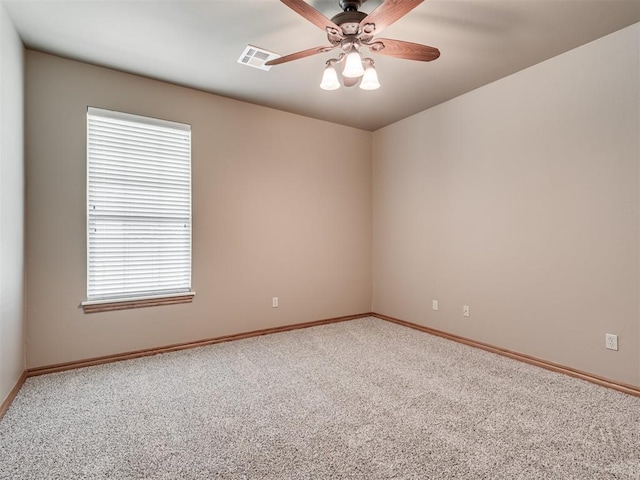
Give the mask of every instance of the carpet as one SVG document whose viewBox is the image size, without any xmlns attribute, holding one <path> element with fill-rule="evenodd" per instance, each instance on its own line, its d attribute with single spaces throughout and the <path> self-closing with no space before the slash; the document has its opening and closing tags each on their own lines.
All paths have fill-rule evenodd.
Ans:
<svg viewBox="0 0 640 480">
<path fill-rule="evenodd" d="M 28 378 L 0 424 L 0 479 L 552 479 L 640 479 L 640 399 L 592 384 L 374 318 L 366 318 L 36 377 Z"/>
</svg>

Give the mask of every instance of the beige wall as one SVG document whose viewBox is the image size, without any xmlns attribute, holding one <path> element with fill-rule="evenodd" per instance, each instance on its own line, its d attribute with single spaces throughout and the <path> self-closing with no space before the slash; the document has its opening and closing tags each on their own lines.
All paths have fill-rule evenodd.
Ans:
<svg viewBox="0 0 640 480">
<path fill-rule="evenodd" d="M 31 51 L 27 51 L 26 106 L 27 188 L 28 366 L 32 367 L 371 310 L 371 259 L 373 255 L 373 310 L 640 386 L 640 214 L 639 25 L 635 25 L 371 134 Z M 86 315 L 78 307 L 85 295 L 85 112 L 88 105 L 169 119 L 193 125 L 194 233 L 194 304 Z M 620 352 L 604 350 L 604 333 L 619 334 Z M 461 317 L 462 304 L 471 305 L 471 318 Z M 271 296 L 280 296 L 280 308 L 271 308 Z M 439 299 L 440 311 L 431 311 L 431 299 Z M 373 200 L 373 253 L 371 217 Z"/>
<path fill-rule="evenodd" d="M 371 133 L 327 123 L 28 50 L 26 68 L 27 226 L 27 263 L 28 367 L 39 366 L 282 325 L 371 311 Z M 193 287 L 197 294 L 192 304 L 85 315 L 79 307 L 86 295 L 85 224 L 85 117 L 87 105 L 178 121 L 193 125 Z M 279 296 L 280 308 L 271 308 L 272 296 Z"/>
<path fill-rule="evenodd" d="M 373 142 L 373 298 L 373 311 L 389 315 L 640 386 L 639 253 L 640 72 L 639 67 L 640 25 L 635 25 L 375 132 Z M 606 332 L 619 335 L 619 352 L 604 349 Z M 462 317 L 462 304 L 470 305 L 471 317 Z M 432 299 L 439 299 L 439 311 L 431 310 Z"/>
<path fill-rule="evenodd" d="M 2 403 L 17 382 L 25 367 L 24 273 L 24 181 L 23 112 L 24 48 L 3 6 L 0 2 L 0 403 Z"/>
</svg>

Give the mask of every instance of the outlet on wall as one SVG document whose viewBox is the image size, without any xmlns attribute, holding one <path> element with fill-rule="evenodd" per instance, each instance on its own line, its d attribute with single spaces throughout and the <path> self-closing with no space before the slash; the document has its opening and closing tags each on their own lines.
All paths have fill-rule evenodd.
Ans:
<svg viewBox="0 0 640 480">
<path fill-rule="evenodd" d="M 272 307 L 275 308 L 279 306 L 279 302 L 278 297 L 272 297 Z"/>
<path fill-rule="evenodd" d="M 438 310 L 438 300 L 433 300 L 432 303 L 432 309 L 436 311 Z"/>
<path fill-rule="evenodd" d="M 463 305 L 463 316 L 466 317 L 470 317 L 470 307 L 467 305 Z"/>
<path fill-rule="evenodd" d="M 605 345 L 607 349 L 618 351 L 618 336 L 614 334 L 608 334 L 608 332 L 605 336 Z"/>
</svg>

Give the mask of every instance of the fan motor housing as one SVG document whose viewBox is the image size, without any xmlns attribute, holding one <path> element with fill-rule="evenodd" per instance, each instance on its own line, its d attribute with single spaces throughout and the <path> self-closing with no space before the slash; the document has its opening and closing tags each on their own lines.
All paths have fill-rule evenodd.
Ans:
<svg viewBox="0 0 640 480">
<path fill-rule="evenodd" d="M 367 17 L 367 13 L 356 11 L 344 11 L 332 17 L 331 21 L 337 25 L 340 26 L 344 35 L 354 35 L 358 33 L 359 25 L 362 20 Z"/>
</svg>

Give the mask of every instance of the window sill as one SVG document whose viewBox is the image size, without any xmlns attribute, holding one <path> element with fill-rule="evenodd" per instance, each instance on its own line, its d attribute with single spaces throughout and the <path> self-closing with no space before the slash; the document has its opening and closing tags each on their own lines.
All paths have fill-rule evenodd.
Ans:
<svg viewBox="0 0 640 480">
<path fill-rule="evenodd" d="M 141 297 L 125 299 L 104 300 L 96 301 L 88 301 L 82 302 L 81 306 L 85 314 L 139 308 L 187 303 L 191 303 L 196 292 L 182 293 L 150 297 Z"/>
</svg>

